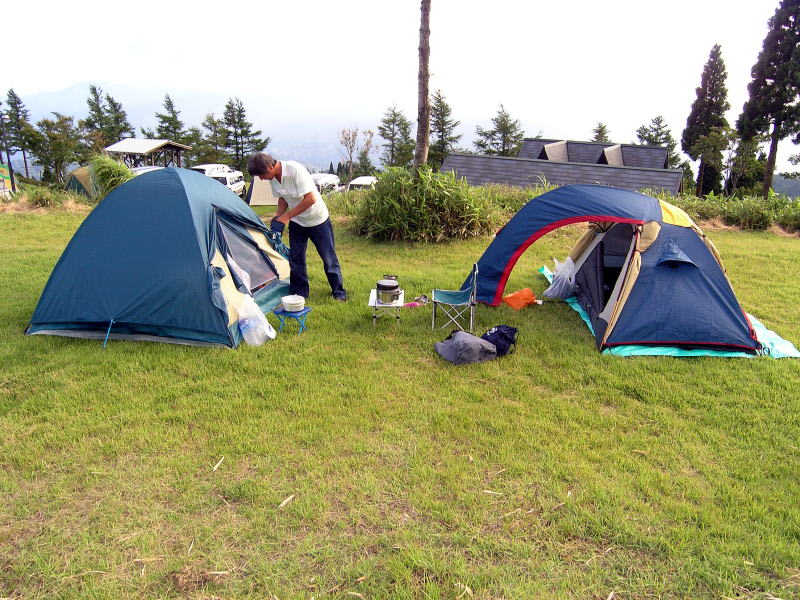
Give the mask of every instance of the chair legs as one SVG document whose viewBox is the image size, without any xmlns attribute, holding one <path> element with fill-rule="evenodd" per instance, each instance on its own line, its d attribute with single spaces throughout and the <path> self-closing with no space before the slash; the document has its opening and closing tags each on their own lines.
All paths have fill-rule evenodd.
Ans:
<svg viewBox="0 0 800 600">
<path fill-rule="evenodd" d="M 463 319 L 466 324 L 467 316 L 469 317 L 469 328 L 467 331 L 472 332 L 474 329 L 474 322 L 475 304 L 471 303 L 468 305 L 451 305 L 444 303 L 432 302 L 432 329 L 435 329 L 437 305 L 441 304 L 440 308 L 447 320 L 440 328 L 444 328 L 451 323 L 463 331 L 466 329 L 459 323 L 459 319 Z"/>
</svg>

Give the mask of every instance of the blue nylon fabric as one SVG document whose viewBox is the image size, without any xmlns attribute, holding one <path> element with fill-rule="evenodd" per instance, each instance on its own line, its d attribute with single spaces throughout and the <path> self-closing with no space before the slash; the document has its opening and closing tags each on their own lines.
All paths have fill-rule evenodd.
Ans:
<svg viewBox="0 0 800 600">
<path fill-rule="evenodd" d="M 660 221 L 662 217 L 660 205 L 656 199 L 634 192 L 598 185 L 573 185 L 561 187 L 532 199 L 499 231 L 478 262 L 479 273 L 477 292 L 477 301 L 497 306 L 503 290 L 498 290 L 499 286 L 504 285 L 503 274 L 511 270 L 515 254 L 534 236 L 549 228 L 557 228 L 556 223 L 595 221 L 600 220 L 592 217 L 604 216 L 606 221 L 630 221 L 645 222 L 653 220 Z"/>
<path fill-rule="evenodd" d="M 701 239 L 692 229 L 664 224 L 658 238 L 642 255 L 640 272 L 616 324 L 607 341 L 607 345 L 652 343 L 699 344 L 712 344 L 757 350 L 760 344 L 751 337 L 750 327 L 727 279 L 713 256 Z M 662 261 L 666 251 L 667 256 L 685 256 L 684 260 Z"/>
<path fill-rule="evenodd" d="M 620 345 L 604 349 L 601 353 L 619 356 L 653 356 L 658 355 L 680 357 L 695 357 L 702 356 L 752 358 L 757 355 L 742 351 L 724 351 L 704 349 L 691 349 L 669 346 L 637 345 Z M 800 351 L 789 341 L 782 338 L 775 332 L 767 328 L 755 317 L 748 313 L 747 317 L 753 326 L 758 340 L 762 345 L 762 349 L 759 355 L 764 355 L 773 358 L 800 358 Z M 576 298 L 573 296 L 564 300 L 571 308 L 577 312 L 594 337 L 595 334 L 591 322 L 587 314 Z M 545 265 L 537 269 L 551 284 L 553 280 L 553 274 Z"/>
<path fill-rule="evenodd" d="M 219 274 L 209 265 L 217 246 L 215 208 L 250 226 L 266 232 L 266 228 L 253 211 L 224 186 L 209 177 L 183 169 L 167 168 L 143 174 L 122 185 L 106 197 L 86 218 L 73 237 L 53 270 L 31 319 L 29 330 L 106 327 L 114 319 L 113 332 L 189 332 L 185 337 L 198 341 L 208 341 L 236 346 L 228 328 L 226 308 L 219 287 Z"/>
</svg>

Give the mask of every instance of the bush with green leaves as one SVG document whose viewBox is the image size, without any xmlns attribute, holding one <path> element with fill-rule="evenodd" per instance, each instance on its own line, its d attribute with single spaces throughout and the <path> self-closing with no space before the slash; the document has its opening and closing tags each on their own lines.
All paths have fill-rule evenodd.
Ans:
<svg viewBox="0 0 800 600">
<path fill-rule="evenodd" d="M 133 178 L 134 174 L 126 165 L 106 155 L 97 155 L 91 160 L 90 167 L 90 175 L 95 193 L 99 200 L 103 198 L 120 185 Z"/>
<path fill-rule="evenodd" d="M 481 195 L 492 204 L 502 211 L 513 213 L 517 212 L 532 199 L 542 194 L 550 191 L 558 187 L 543 180 L 540 185 L 525 188 L 504 184 L 488 184 L 475 188 L 475 192 Z"/>
<path fill-rule="evenodd" d="M 50 209 L 62 206 L 69 201 L 79 204 L 86 204 L 86 198 L 70 192 L 63 189 L 58 186 L 54 186 L 37 184 L 33 185 L 29 184 L 25 184 L 12 196 L 11 201 L 16 202 L 21 201 L 25 202 L 34 208 L 43 208 Z"/>
<path fill-rule="evenodd" d="M 796 200 L 789 203 L 778 212 L 776 222 L 779 226 L 788 231 L 792 232 L 796 232 L 800 231 L 800 200 Z"/>
<path fill-rule="evenodd" d="M 375 187 L 367 192 L 358 207 L 353 224 L 355 231 L 364 237 L 380 240 L 423 242 L 436 242 L 453 238 L 463 238 L 482 235 L 492 231 L 497 221 L 497 211 L 481 193 L 468 185 L 465 179 L 456 177 L 452 172 L 434 172 L 428 167 L 421 167 L 417 175 L 404 168 L 390 167 L 378 175 Z"/>
</svg>

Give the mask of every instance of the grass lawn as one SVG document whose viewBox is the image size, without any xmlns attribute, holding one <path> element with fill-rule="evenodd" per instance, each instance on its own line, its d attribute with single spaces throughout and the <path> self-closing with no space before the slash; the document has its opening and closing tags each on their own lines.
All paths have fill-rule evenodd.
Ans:
<svg viewBox="0 0 800 600">
<path fill-rule="evenodd" d="M 200 598 L 444 598 L 790 598 L 800 596 L 800 367 L 797 360 L 639 357 L 626 359 L 599 355 L 580 317 L 561 302 L 523 309 L 477 307 L 478 331 L 503 323 L 520 328 L 519 349 L 507 358 L 459 368 L 439 359 L 432 347 L 448 330 L 431 331 L 429 308 L 405 309 L 399 326 L 386 317 L 372 328 L 367 292 L 384 273 L 397 273 L 408 299 L 437 287 L 458 286 L 490 240 L 486 238 L 427 247 L 365 242 L 337 227 L 337 241 L 351 300 L 343 305 L 330 299 L 320 261 L 311 250 L 310 330 L 300 336 L 288 332 L 263 346 L 226 350 L 114 341 L 104 350 L 99 342 L 22 334 L 49 274 L 82 216 L 57 213 L 0 215 L 0 467 L 0 598 L 41 599 Z M 743 307 L 781 335 L 800 345 L 800 240 L 767 233 L 712 232 Z M 506 291 L 545 287 L 535 268 L 567 253 L 579 229 L 555 231 L 532 246 L 517 265 Z"/>
</svg>

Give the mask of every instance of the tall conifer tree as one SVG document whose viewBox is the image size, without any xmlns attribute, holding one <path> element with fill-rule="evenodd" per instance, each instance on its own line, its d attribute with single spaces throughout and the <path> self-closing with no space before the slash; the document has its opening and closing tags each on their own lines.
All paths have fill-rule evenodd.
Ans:
<svg viewBox="0 0 800 600">
<path fill-rule="evenodd" d="M 714 128 L 727 127 L 728 123 L 724 113 L 731 107 L 727 99 L 726 79 L 728 75 L 722 58 L 720 44 L 715 44 L 712 49 L 701 76 L 701 85 L 696 90 L 696 98 L 693 104 L 681 140 L 682 150 L 694 160 L 700 159 L 695 192 L 696 196 L 704 196 L 710 192 L 720 193 L 722 189 L 721 182 L 721 172 L 710 164 L 721 162 L 721 156 L 701 156 L 696 145 L 699 139 L 710 134 Z"/>
<path fill-rule="evenodd" d="M 394 105 L 388 108 L 378 127 L 378 133 L 387 143 L 383 145 L 383 151 L 381 155 L 381 161 L 386 166 L 409 166 L 414 157 L 414 142 L 411 136 L 411 121 Z"/>
<path fill-rule="evenodd" d="M 248 156 L 252 153 L 264 150 L 270 141 L 269 137 L 261 138 L 262 130 L 253 130 L 253 124 L 247 120 L 246 111 L 241 100 L 237 98 L 231 98 L 225 105 L 223 116 L 223 121 L 226 140 L 226 147 L 227 153 L 235 166 L 241 170 L 245 169 Z"/>
<path fill-rule="evenodd" d="M 652 119 L 649 125 L 643 125 L 636 130 L 637 137 L 640 144 L 667 147 L 667 155 L 666 168 L 678 168 L 681 163 L 680 156 L 676 150 L 677 144 L 663 116 L 659 115 Z"/>
<path fill-rule="evenodd" d="M 451 118 L 452 110 L 442 94 L 440 89 L 434 93 L 431 102 L 431 142 L 428 161 L 432 168 L 439 169 L 447 155 L 451 153 L 457 142 L 461 139 L 462 135 L 453 135 L 460 122 Z"/>
<path fill-rule="evenodd" d="M 782 0 L 775 13 L 768 22 L 768 31 L 756 63 L 751 70 L 752 79 L 748 86 L 749 97 L 737 122 L 737 129 L 744 140 L 750 140 L 759 134 L 768 134 L 770 142 L 761 194 L 767 197 L 771 186 L 776 160 L 778 142 L 791 135 L 797 135 L 800 129 L 800 0 Z"/>
<path fill-rule="evenodd" d="M 12 153 L 17 151 L 22 152 L 26 177 L 30 177 L 29 172 L 27 156 L 30 150 L 30 137 L 29 133 L 32 127 L 29 121 L 30 113 L 19 96 L 15 93 L 13 89 L 9 89 L 7 93 L 7 101 L 8 107 L 4 112 L 7 117 L 6 128 L 7 140 L 9 145 L 9 149 Z"/>
<path fill-rule="evenodd" d="M 477 138 L 474 142 L 476 149 L 488 155 L 507 156 L 517 156 L 521 148 L 524 136 L 524 132 L 518 119 L 513 119 L 501 103 L 497 114 L 492 120 L 493 127 L 489 129 L 484 129 L 479 126 L 475 127 Z"/>
</svg>

